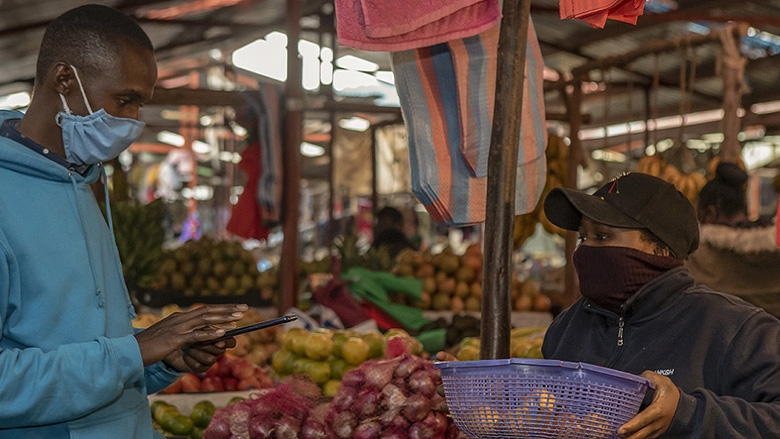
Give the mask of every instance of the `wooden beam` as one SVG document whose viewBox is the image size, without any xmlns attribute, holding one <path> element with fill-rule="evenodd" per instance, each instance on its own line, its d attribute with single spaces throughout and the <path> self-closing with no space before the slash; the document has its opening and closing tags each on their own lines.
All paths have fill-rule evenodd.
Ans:
<svg viewBox="0 0 780 439">
<path fill-rule="evenodd" d="M 39 20 L 3 29 L 0 29 L 0 37 L 12 35 L 19 33 L 46 27 L 55 17 L 47 19 Z M 123 5 L 116 8 L 124 13 L 129 13 L 143 7 L 166 2 L 168 0 L 141 0 L 132 2 L 132 5 Z M 3 10 L 7 10 L 7 6 L 3 6 Z"/>
<path fill-rule="evenodd" d="M 620 55 L 597 59 L 590 61 L 572 70 L 572 74 L 576 80 L 584 78 L 593 70 L 616 68 L 621 68 L 640 58 L 646 56 L 670 51 L 685 46 L 693 47 L 718 41 L 719 37 L 717 33 L 713 33 L 706 35 L 690 34 L 679 37 L 661 40 L 653 41 L 633 50 Z"/>
<path fill-rule="evenodd" d="M 202 19 L 198 20 L 190 19 L 163 19 L 140 17 L 134 18 L 138 23 L 160 25 L 194 27 L 206 29 L 216 27 L 223 27 L 233 29 L 240 29 L 257 31 L 261 27 L 253 23 L 245 23 L 230 21 L 210 19 Z"/>
<path fill-rule="evenodd" d="M 540 45 L 572 55 L 594 63 L 600 59 L 584 53 L 577 49 L 571 49 L 555 43 L 545 42 L 540 40 Z M 619 70 L 631 73 L 639 79 L 636 83 L 639 86 L 647 86 L 651 84 L 653 80 L 652 76 L 635 70 L 631 70 L 619 65 L 613 67 Z M 660 77 L 659 80 L 659 86 L 666 88 L 679 89 L 680 85 L 679 80 Z M 693 93 L 695 96 L 713 103 L 721 103 L 720 96 L 714 96 L 694 90 Z"/>
<path fill-rule="evenodd" d="M 664 17 L 674 17 L 680 14 L 698 14 L 698 18 L 693 20 L 697 21 L 709 11 L 726 6 L 734 6 L 736 3 L 732 0 L 700 0 L 700 1 L 683 7 L 677 10 L 659 14 L 643 14 L 639 19 L 636 25 L 632 25 L 625 23 L 616 22 L 612 23 L 606 28 L 597 32 L 591 32 L 583 33 L 572 40 L 577 42 L 579 46 L 584 47 L 602 41 L 615 39 L 626 35 L 648 29 L 669 21 L 681 21 L 672 19 L 661 20 Z M 750 1 L 743 1 L 744 4 Z"/>
<path fill-rule="evenodd" d="M 503 79 L 497 83 L 491 141 L 488 159 L 487 194 L 486 198 L 487 212 L 485 227 L 484 275 L 483 284 L 480 359 L 509 358 L 510 312 L 511 308 L 510 299 L 512 256 L 512 242 L 515 213 L 515 193 L 518 149 L 521 115 L 515 110 L 522 107 L 530 6 L 531 0 L 504 0 L 498 48 L 497 77 Z"/>
<path fill-rule="evenodd" d="M 298 293 L 299 235 L 298 235 L 300 192 L 300 175 L 301 165 L 300 146 L 302 135 L 304 100 L 303 90 L 301 82 L 302 72 L 302 63 L 298 56 L 297 50 L 287 50 L 287 66 L 288 76 L 285 86 L 285 118 L 283 192 L 284 196 L 282 221 L 283 239 L 280 266 L 280 280 L 281 288 L 278 306 L 280 315 L 290 308 L 296 306 Z M 303 9 L 302 0 L 286 0 L 286 9 L 288 46 L 297 48 L 300 35 L 300 21 Z"/>
</svg>

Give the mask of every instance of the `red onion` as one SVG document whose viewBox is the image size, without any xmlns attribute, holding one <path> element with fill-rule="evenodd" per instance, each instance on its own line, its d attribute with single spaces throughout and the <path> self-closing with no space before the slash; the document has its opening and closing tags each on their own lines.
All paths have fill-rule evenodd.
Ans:
<svg viewBox="0 0 780 439">
<path fill-rule="evenodd" d="M 405 379 L 397 378 L 390 383 L 392 384 L 398 388 L 404 395 L 408 395 L 409 393 L 409 389 L 407 383 Z"/>
<path fill-rule="evenodd" d="M 416 422 L 418 423 L 413 424 L 409 432 L 409 439 L 433 439 L 437 438 L 444 439 L 444 432 L 437 436 L 435 432 L 428 426 L 421 422 Z"/>
<path fill-rule="evenodd" d="M 325 425 L 321 422 L 317 420 L 311 418 L 311 415 L 304 424 L 301 433 L 301 439 L 327 439 L 328 436 Z"/>
<path fill-rule="evenodd" d="M 375 363 L 369 367 L 364 367 L 366 384 L 378 390 L 383 389 L 391 380 L 398 364 L 398 360 L 394 359 L 384 360 Z"/>
<path fill-rule="evenodd" d="M 382 434 L 379 439 L 406 439 L 409 437 L 404 430 L 394 429 L 386 429 Z"/>
<path fill-rule="evenodd" d="M 392 384 L 390 384 L 383 389 L 381 395 L 380 400 L 383 407 L 390 409 L 403 406 L 406 402 L 406 397 L 402 391 L 396 386 Z"/>
<path fill-rule="evenodd" d="M 382 426 L 386 427 L 390 427 L 396 417 L 400 417 L 401 419 L 405 419 L 400 415 L 401 409 L 401 405 L 393 408 L 389 409 L 383 411 L 379 419 Z"/>
<path fill-rule="evenodd" d="M 375 414 L 378 409 L 379 395 L 378 390 L 372 388 L 368 388 L 363 390 L 358 394 L 353 407 L 354 410 L 360 418 L 367 418 Z"/>
<path fill-rule="evenodd" d="M 416 371 L 422 367 L 422 361 L 418 358 L 412 355 L 404 355 L 398 358 L 401 358 L 401 360 L 395 371 L 395 377 L 403 379 L 409 376 Z"/>
<path fill-rule="evenodd" d="M 342 380 L 341 387 L 348 387 L 359 388 L 363 384 L 365 380 L 365 376 L 362 368 L 358 369 L 354 369 L 349 371 L 343 375 Z"/>
<path fill-rule="evenodd" d="M 433 431 L 435 435 L 444 437 L 443 436 L 447 430 L 448 422 L 446 417 L 443 413 L 431 411 L 428 416 L 421 422 L 428 427 Z"/>
<path fill-rule="evenodd" d="M 409 421 L 403 416 L 397 414 L 391 421 L 389 427 L 392 428 L 398 429 L 403 431 L 407 431 L 410 425 Z"/>
<path fill-rule="evenodd" d="M 406 399 L 406 403 L 402 409 L 402 414 L 411 422 L 423 421 L 430 410 L 430 401 L 423 394 L 413 394 Z"/>
<path fill-rule="evenodd" d="M 230 439 L 231 433 L 229 424 L 224 417 L 218 418 L 219 417 L 214 417 L 208 426 L 204 433 L 204 439 Z"/>
<path fill-rule="evenodd" d="M 332 402 L 333 406 L 339 411 L 348 410 L 353 404 L 356 398 L 355 388 L 346 388 L 342 385 L 337 394 L 334 398 Z"/>
<path fill-rule="evenodd" d="M 357 421 L 353 413 L 347 411 L 343 411 L 336 414 L 333 423 L 333 431 L 339 439 L 351 439 L 353 434 L 354 429 L 357 425 Z"/>
<path fill-rule="evenodd" d="M 277 421 L 275 433 L 275 439 L 298 439 L 298 432 L 300 429 L 300 421 L 292 416 L 287 415 L 278 421 Z"/>
<path fill-rule="evenodd" d="M 409 379 L 409 388 L 412 393 L 420 393 L 429 398 L 435 394 L 436 388 L 428 372 L 422 370 L 412 373 Z"/>
<path fill-rule="evenodd" d="M 355 429 L 353 439 L 378 439 L 382 429 L 378 422 L 374 421 L 366 421 L 361 424 Z"/>
<path fill-rule="evenodd" d="M 258 416 L 254 416 L 249 421 L 248 427 L 249 439 L 271 439 L 275 429 L 274 421 L 271 417 Z"/>
</svg>

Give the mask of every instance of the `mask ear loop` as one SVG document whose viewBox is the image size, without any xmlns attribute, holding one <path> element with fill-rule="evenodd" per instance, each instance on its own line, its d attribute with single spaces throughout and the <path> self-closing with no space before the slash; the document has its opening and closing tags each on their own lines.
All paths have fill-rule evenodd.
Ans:
<svg viewBox="0 0 780 439">
<path fill-rule="evenodd" d="M 64 111 L 68 114 L 72 114 L 72 112 L 69 107 L 64 97 L 60 92 L 59 96 L 63 105 Z M 62 116 L 60 112 L 58 112 L 58 113 L 55 117 L 55 121 L 58 126 L 62 126 Z"/>
<path fill-rule="evenodd" d="M 70 65 L 70 66 L 73 71 L 78 84 L 85 104 L 90 114 L 94 113 L 93 112 L 93 111 L 88 100 L 77 70 L 74 66 Z"/>
</svg>

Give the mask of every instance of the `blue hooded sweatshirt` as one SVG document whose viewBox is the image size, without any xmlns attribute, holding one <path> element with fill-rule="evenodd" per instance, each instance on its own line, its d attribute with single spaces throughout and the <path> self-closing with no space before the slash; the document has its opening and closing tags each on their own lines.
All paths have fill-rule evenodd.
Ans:
<svg viewBox="0 0 780 439">
<path fill-rule="evenodd" d="M 101 170 L 95 165 L 83 176 L 8 138 L 0 136 L 0 439 L 64 438 L 81 439 L 148 439 L 159 437 L 152 428 L 146 392 L 156 392 L 173 382 L 178 375 L 160 363 L 145 368 L 130 320 L 135 316 L 122 275 L 121 266 L 115 242 L 89 186 L 99 178 Z M 20 119 L 22 113 L 0 111 L 0 125 L 7 119 Z"/>
</svg>

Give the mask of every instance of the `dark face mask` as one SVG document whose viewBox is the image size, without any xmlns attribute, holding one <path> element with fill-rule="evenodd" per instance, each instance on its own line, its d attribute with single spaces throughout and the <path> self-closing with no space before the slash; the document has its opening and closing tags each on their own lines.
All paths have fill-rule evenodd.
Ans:
<svg viewBox="0 0 780 439">
<path fill-rule="evenodd" d="M 582 296 L 607 309 L 620 314 L 621 306 L 643 286 L 660 275 L 673 268 L 679 267 L 683 264 L 681 260 L 671 257 L 649 254 L 635 249 L 624 247 L 599 247 L 582 245 L 573 253 L 573 260 L 578 276 Z"/>
</svg>

